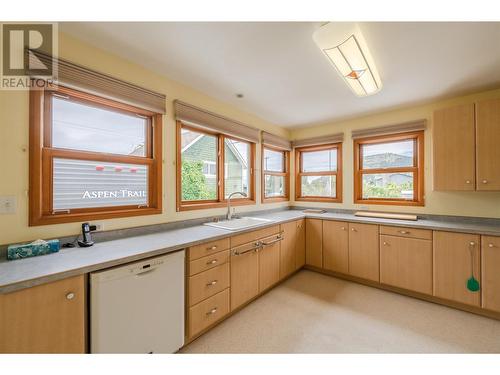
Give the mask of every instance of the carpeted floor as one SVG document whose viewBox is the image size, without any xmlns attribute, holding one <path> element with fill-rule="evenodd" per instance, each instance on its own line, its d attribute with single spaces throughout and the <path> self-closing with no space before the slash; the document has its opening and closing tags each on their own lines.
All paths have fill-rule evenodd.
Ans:
<svg viewBox="0 0 500 375">
<path fill-rule="evenodd" d="M 252 303 L 183 349 L 183 353 L 465 353 L 491 352 L 500 353 L 500 321 L 490 319 L 450 308 L 308 271 L 302 271 Z"/>
</svg>

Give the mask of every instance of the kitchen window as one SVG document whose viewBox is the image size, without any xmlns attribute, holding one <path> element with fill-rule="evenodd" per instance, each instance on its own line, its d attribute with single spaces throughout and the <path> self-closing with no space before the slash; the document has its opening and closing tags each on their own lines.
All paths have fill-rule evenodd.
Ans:
<svg viewBox="0 0 500 375">
<path fill-rule="evenodd" d="M 290 155 L 289 151 L 285 151 L 280 149 L 267 146 L 262 146 L 262 202 L 268 202 L 285 201 L 289 199 L 289 175 Z"/>
<path fill-rule="evenodd" d="M 39 91 L 31 90 L 30 171 L 30 225 L 37 225 L 161 213 L 161 143 L 162 115 L 126 104 L 65 87 L 60 86 Z"/>
<path fill-rule="evenodd" d="M 243 204 L 254 204 L 254 182 L 254 144 L 234 137 L 186 125 L 178 120 L 177 125 L 177 211 L 219 207 L 224 206 L 227 198 L 232 192 L 244 192 L 248 197 L 235 196 L 231 199 L 236 205 Z"/>
<path fill-rule="evenodd" d="M 413 132 L 354 139 L 354 162 L 355 166 L 354 177 L 355 203 L 402 205 L 424 205 L 423 165 L 424 161 L 424 131 Z"/>
<path fill-rule="evenodd" d="M 342 143 L 296 148 L 295 152 L 296 158 L 296 200 L 303 201 L 328 202 L 342 202 Z"/>
</svg>

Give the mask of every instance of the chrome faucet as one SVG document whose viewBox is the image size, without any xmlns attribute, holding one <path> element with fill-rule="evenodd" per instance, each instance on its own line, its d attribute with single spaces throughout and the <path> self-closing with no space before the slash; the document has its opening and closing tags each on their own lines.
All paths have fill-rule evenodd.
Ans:
<svg viewBox="0 0 500 375">
<path fill-rule="evenodd" d="M 234 192 L 230 194 L 227 199 L 227 209 L 226 218 L 227 220 L 231 220 L 232 218 L 231 207 L 230 202 L 231 204 L 231 199 L 233 196 L 238 194 L 244 197 L 247 197 L 247 194 L 243 192 Z"/>
</svg>

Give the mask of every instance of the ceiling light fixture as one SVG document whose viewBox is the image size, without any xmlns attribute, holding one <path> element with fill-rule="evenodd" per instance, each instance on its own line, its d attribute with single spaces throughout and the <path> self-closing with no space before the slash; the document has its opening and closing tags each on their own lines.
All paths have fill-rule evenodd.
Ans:
<svg viewBox="0 0 500 375">
<path fill-rule="evenodd" d="M 365 41 L 357 25 L 352 23 L 327 23 L 314 32 L 313 39 L 329 60 L 335 67 L 346 83 L 356 95 L 361 97 L 371 95 L 377 93 L 382 88 L 382 84 L 376 68 Z"/>
</svg>

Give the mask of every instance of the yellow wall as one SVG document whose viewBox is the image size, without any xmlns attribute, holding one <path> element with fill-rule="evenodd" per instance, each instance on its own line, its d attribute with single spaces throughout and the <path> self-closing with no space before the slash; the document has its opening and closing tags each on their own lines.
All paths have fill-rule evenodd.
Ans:
<svg viewBox="0 0 500 375">
<path fill-rule="evenodd" d="M 343 146 L 343 204 L 328 204 L 296 202 L 302 206 L 316 206 L 352 209 L 367 209 L 375 211 L 392 211 L 449 215 L 488 217 L 500 218 L 500 192 L 442 192 L 432 191 L 432 113 L 436 109 L 463 103 L 467 103 L 482 99 L 500 97 L 500 89 L 493 90 L 419 106 L 386 112 L 343 121 L 292 130 L 292 139 L 300 139 L 331 134 L 343 131 L 345 136 Z M 419 119 L 427 119 L 428 128 L 425 132 L 425 207 L 406 207 L 375 205 L 363 205 L 353 204 L 353 143 L 351 137 L 351 130 L 368 128 L 405 122 Z"/>
<path fill-rule="evenodd" d="M 344 170 L 343 186 L 344 204 L 296 203 L 306 206 L 367 209 L 500 218 L 500 193 L 473 192 L 469 193 L 432 192 L 431 148 L 432 112 L 437 108 L 492 97 L 500 97 L 500 90 L 490 91 L 439 102 L 362 117 L 354 119 L 292 130 L 291 132 L 250 114 L 246 113 L 195 90 L 61 33 L 59 41 L 59 53 L 61 57 L 167 95 L 167 113 L 164 119 L 163 155 L 164 159 L 164 203 L 163 214 L 100 221 L 106 230 L 169 222 L 224 213 L 225 209 L 191 211 L 179 213 L 175 211 L 175 126 L 172 103 L 174 99 L 180 99 L 253 126 L 292 139 L 309 138 L 344 131 L 345 135 L 343 150 Z M 353 153 L 350 135 L 351 130 L 409 121 L 426 117 L 428 124 L 425 139 L 425 179 L 426 203 L 425 207 L 367 206 L 353 204 Z M 0 195 L 15 195 L 17 199 L 17 213 L 13 215 L 0 215 L 0 244 L 4 244 L 32 240 L 38 238 L 47 238 L 77 234 L 81 228 L 79 223 L 32 227 L 28 227 L 28 201 L 27 197 L 28 183 L 28 93 L 23 91 L 0 91 Z M 260 149 L 258 145 L 256 165 L 257 206 L 244 206 L 237 209 L 241 212 L 287 206 L 288 203 L 260 204 Z M 292 196 L 294 183 L 292 175 Z"/>
<path fill-rule="evenodd" d="M 204 210 L 176 213 L 175 208 L 175 126 L 172 100 L 179 99 L 281 136 L 289 137 L 288 131 L 212 98 L 186 86 L 154 73 L 134 64 L 77 40 L 64 34 L 59 35 L 59 56 L 90 68 L 165 94 L 167 98 L 167 113 L 164 119 L 163 155 L 164 159 L 164 179 L 163 183 L 164 201 L 163 214 L 101 221 L 106 230 L 168 222 L 204 216 L 225 214 L 225 209 Z M 17 213 L 13 215 L 0 215 L 0 244 L 4 244 L 43 238 L 48 238 L 75 234 L 80 231 L 80 223 L 32 227 L 28 227 L 28 201 L 27 197 L 28 183 L 28 93 L 24 91 L 8 91 L 0 90 L 0 195 L 15 195 L 17 199 Z M 257 205 L 238 207 L 237 210 L 241 212 L 259 209 L 275 208 L 288 205 L 288 203 L 269 204 L 261 205 L 260 200 L 260 164 L 256 162 L 256 171 Z M 260 147 L 257 147 L 257 161 L 260 160 Z"/>
</svg>

